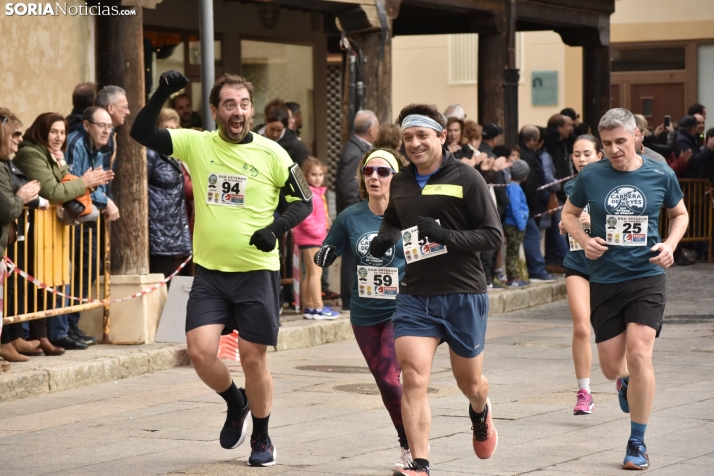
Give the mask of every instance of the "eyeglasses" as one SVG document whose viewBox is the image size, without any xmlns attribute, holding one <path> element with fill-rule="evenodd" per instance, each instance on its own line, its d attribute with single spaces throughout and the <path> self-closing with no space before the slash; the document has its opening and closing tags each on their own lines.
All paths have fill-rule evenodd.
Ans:
<svg viewBox="0 0 714 476">
<path fill-rule="evenodd" d="M 389 176 L 393 173 L 397 173 L 393 169 L 389 167 L 379 166 L 363 166 L 362 173 L 364 177 L 371 177 L 376 170 L 378 177 L 385 178 Z"/>
<path fill-rule="evenodd" d="M 8 119 L 6 116 L 0 116 L 1 117 L 3 118 L 2 122 L 2 126 L 3 126 L 7 123 Z"/>
<path fill-rule="evenodd" d="M 12 137 L 14 138 L 18 138 L 22 137 L 22 132 L 20 131 L 16 131 L 12 133 Z"/>
<path fill-rule="evenodd" d="M 91 121 L 87 121 L 97 126 L 101 129 L 107 130 L 111 131 L 113 127 L 112 124 L 102 123 L 98 123 Z"/>
</svg>

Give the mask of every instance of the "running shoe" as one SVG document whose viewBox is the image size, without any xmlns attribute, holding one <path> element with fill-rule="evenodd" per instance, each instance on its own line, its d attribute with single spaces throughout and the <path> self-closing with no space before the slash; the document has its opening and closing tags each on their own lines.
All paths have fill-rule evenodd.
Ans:
<svg viewBox="0 0 714 476">
<path fill-rule="evenodd" d="M 303 318 L 306 319 L 314 319 L 314 316 L 316 312 L 316 309 L 310 308 L 306 308 L 304 311 Z"/>
<path fill-rule="evenodd" d="M 616 388 L 618 392 L 618 398 L 620 407 L 623 412 L 628 413 L 630 412 L 629 404 L 627 398 L 627 390 L 629 381 L 629 377 L 624 377 L 626 378 L 617 379 L 616 384 Z"/>
<path fill-rule="evenodd" d="M 531 284 L 530 283 L 526 281 L 519 278 L 515 278 L 507 282 L 507 286 L 510 288 L 522 288 L 527 287 Z"/>
<path fill-rule="evenodd" d="M 251 438 L 251 454 L 248 460 L 248 466 L 263 467 L 272 466 L 276 464 L 276 458 L 277 452 L 270 439 L 268 436 L 261 436 L 259 435 L 255 438 Z"/>
<path fill-rule="evenodd" d="M 541 276 L 537 276 L 531 275 L 530 277 L 530 281 L 533 282 L 543 283 L 544 282 L 556 282 L 557 278 L 551 274 L 547 273 Z"/>
<path fill-rule="evenodd" d="M 495 278 L 504 283 L 508 281 L 507 276 L 503 271 L 502 269 L 496 269 L 494 270 Z"/>
<path fill-rule="evenodd" d="M 223 448 L 228 449 L 232 449 L 241 445 L 244 441 L 246 436 L 247 422 L 250 412 L 249 405 L 244 388 L 238 388 L 245 398 L 246 404 L 243 409 L 235 409 L 228 407 L 227 413 L 227 417 L 220 435 L 220 443 Z"/>
<path fill-rule="evenodd" d="M 594 407 L 594 401 L 592 395 L 585 389 L 580 389 L 577 394 L 577 402 L 573 412 L 574 415 L 580 415 L 591 414 L 592 410 Z"/>
<path fill-rule="evenodd" d="M 622 469 L 644 470 L 649 467 L 649 459 L 646 447 L 643 442 L 636 439 L 629 439 L 626 450 L 626 455 L 622 465 Z"/>
<path fill-rule="evenodd" d="M 401 452 L 400 456 L 395 464 L 395 469 L 408 468 L 412 465 L 413 461 L 410 449 L 406 449 L 402 447 L 400 447 Z"/>
<path fill-rule="evenodd" d="M 340 298 L 340 294 L 328 289 L 327 291 L 321 293 L 322 295 L 322 299 L 325 300 L 334 300 Z"/>
<path fill-rule="evenodd" d="M 493 278 L 492 283 L 493 284 L 493 288 L 498 289 L 504 289 L 508 287 L 502 282 L 496 278 Z"/>
<path fill-rule="evenodd" d="M 403 469 L 397 469 L 393 472 L 392 476 L 430 476 L 429 468 L 416 468 L 413 464 Z"/>
<path fill-rule="evenodd" d="M 340 312 L 334 311 L 330 308 L 325 305 L 322 309 L 318 309 L 314 310 L 313 314 L 307 319 L 322 320 L 330 320 L 338 318 L 340 316 Z"/>
<path fill-rule="evenodd" d="M 472 421 L 473 439 L 473 448 L 478 458 L 483 459 L 487 459 L 492 456 L 496 449 L 498 441 L 498 435 L 492 420 L 491 402 L 488 398 L 485 408 L 485 415 L 477 422 Z"/>
</svg>

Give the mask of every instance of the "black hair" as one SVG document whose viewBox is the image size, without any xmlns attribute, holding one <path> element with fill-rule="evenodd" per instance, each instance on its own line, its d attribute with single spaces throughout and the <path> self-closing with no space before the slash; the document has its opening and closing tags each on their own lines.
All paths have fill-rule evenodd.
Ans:
<svg viewBox="0 0 714 476">
<path fill-rule="evenodd" d="M 693 114 L 698 114 L 703 115 L 704 110 L 705 106 L 699 103 L 693 103 L 688 109 L 687 114 L 691 116 L 695 115 Z"/>
</svg>

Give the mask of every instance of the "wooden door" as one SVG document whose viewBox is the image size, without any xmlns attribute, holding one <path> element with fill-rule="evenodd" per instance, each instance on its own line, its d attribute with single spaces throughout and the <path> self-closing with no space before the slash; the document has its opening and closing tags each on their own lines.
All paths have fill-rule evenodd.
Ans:
<svg viewBox="0 0 714 476">
<path fill-rule="evenodd" d="M 621 106 L 620 88 L 620 84 L 611 84 L 611 108 L 620 108 Z"/>
<path fill-rule="evenodd" d="M 644 115 L 651 127 L 655 127 L 663 122 L 665 115 L 670 115 L 673 122 L 679 120 L 686 112 L 685 84 L 681 82 L 674 82 L 670 83 L 630 84 L 630 109 L 632 112 Z"/>
</svg>

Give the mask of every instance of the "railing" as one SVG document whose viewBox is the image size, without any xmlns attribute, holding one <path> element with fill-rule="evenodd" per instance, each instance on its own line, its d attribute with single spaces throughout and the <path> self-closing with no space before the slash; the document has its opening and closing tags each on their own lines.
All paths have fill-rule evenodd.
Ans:
<svg viewBox="0 0 714 476">
<path fill-rule="evenodd" d="M 684 195 L 683 200 L 686 208 L 689 214 L 689 225 L 680 243 L 706 242 L 708 246 L 708 261 L 712 262 L 712 246 L 713 240 L 712 233 L 712 227 L 714 223 L 713 216 L 713 197 L 714 193 L 710 182 L 706 179 L 680 179 L 679 182 Z M 661 211 L 660 224 L 660 235 L 664 241 L 667 238 L 669 229 L 669 220 L 666 208 Z"/>
<path fill-rule="evenodd" d="M 108 343 L 109 329 L 109 304 L 104 302 L 87 302 L 86 297 L 101 297 L 99 276 L 103 274 L 104 299 L 108 299 L 110 282 L 109 268 L 110 245 L 108 224 L 103 223 L 101 213 L 96 221 L 72 226 L 63 225 L 57 217 L 56 207 L 52 206 L 49 210 L 25 209 L 18 219 L 18 241 L 6 249 L 6 255 L 16 266 L 35 278 L 39 285 L 33 284 L 15 272 L 5 279 L 3 310 L 3 325 L 13 324 L 96 308 L 103 307 L 103 340 Z"/>
</svg>

